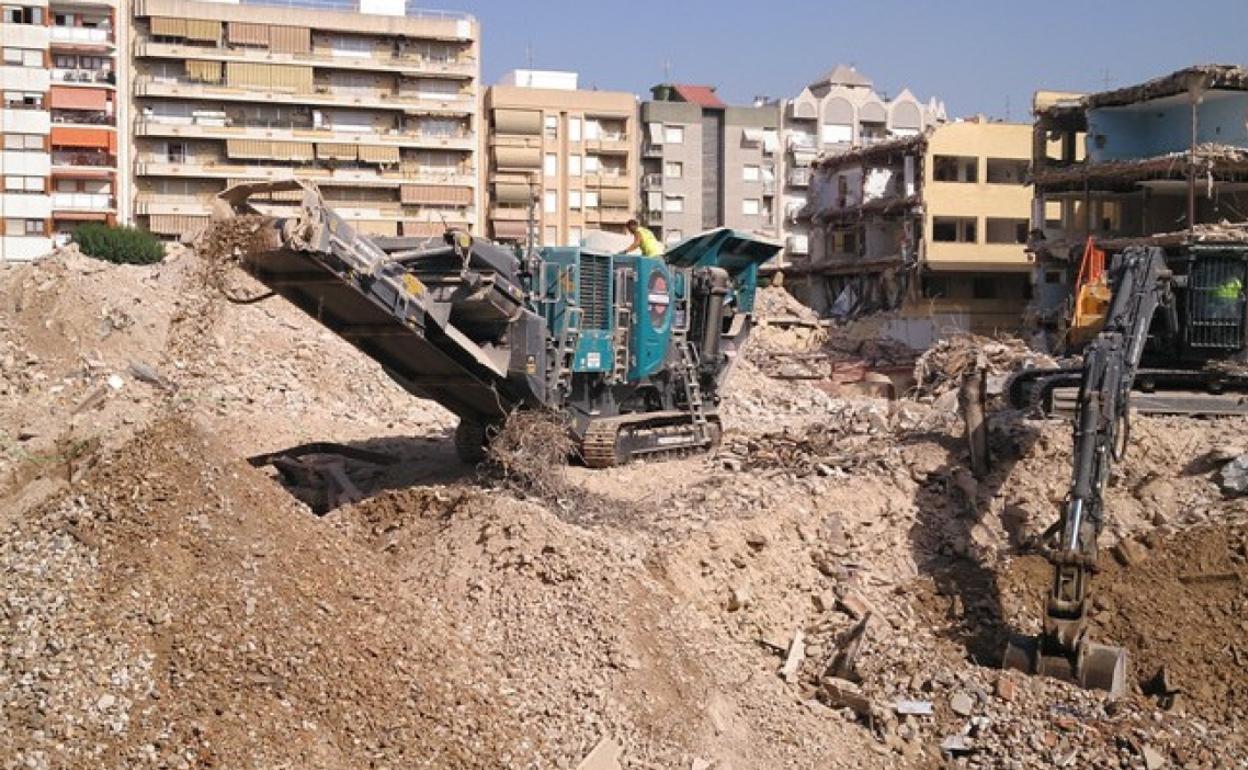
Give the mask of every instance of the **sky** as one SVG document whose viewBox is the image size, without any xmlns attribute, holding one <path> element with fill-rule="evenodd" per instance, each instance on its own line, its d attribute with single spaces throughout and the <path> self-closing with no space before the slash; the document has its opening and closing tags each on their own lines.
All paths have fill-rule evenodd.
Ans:
<svg viewBox="0 0 1248 770">
<path fill-rule="evenodd" d="M 908 86 L 922 102 L 934 95 L 946 103 L 950 118 L 978 113 L 1028 123 L 1032 93 L 1038 89 L 1089 91 L 1129 85 L 1196 63 L 1248 63 L 1248 0 L 1081 0 L 938 0 L 903 2 L 899 0 L 718 2 L 710 0 L 581 0 L 435 0 L 442 9 L 472 12 L 482 25 L 483 83 L 492 85 L 506 70 L 525 68 L 578 70 L 582 87 L 629 91 L 646 96 L 651 85 L 666 80 L 717 85 L 721 98 L 730 103 L 747 104 L 757 95 L 788 98 L 838 63 L 850 63 L 873 80 L 878 91 L 891 96 Z"/>
</svg>

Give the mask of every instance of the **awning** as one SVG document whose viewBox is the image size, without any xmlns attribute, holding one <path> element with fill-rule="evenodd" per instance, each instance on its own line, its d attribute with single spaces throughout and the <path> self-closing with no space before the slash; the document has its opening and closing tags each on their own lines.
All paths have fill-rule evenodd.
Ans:
<svg viewBox="0 0 1248 770">
<path fill-rule="evenodd" d="M 199 229 L 209 224 L 210 218 L 206 216 L 200 216 L 169 214 L 154 214 L 149 216 L 148 228 L 151 232 L 162 235 L 170 235 L 179 236 Z"/>
<path fill-rule="evenodd" d="M 492 224 L 493 236 L 496 239 L 503 239 L 514 240 L 526 238 L 528 226 L 526 222 L 520 221 L 494 221 Z"/>
<path fill-rule="evenodd" d="M 313 68 L 290 65 L 274 65 L 246 62 L 237 62 L 231 61 L 226 64 L 226 81 L 231 86 L 243 88 L 251 87 L 255 88 L 280 90 L 286 92 L 309 93 L 313 91 Z"/>
<path fill-rule="evenodd" d="M 496 131 L 500 133 L 530 135 L 539 135 L 542 131 L 542 115 L 539 110 L 493 109 L 493 117 Z"/>
<path fill-rule="evenodd" d="M 759 128 L 745 128 L 742 132 L 742 146 L 755 146 L 762 142 L 763 136 L 763 129 Z"/>
<path fill-rule="evenodd" d="M 312 142 L 272 141 L 272 159 L 278 160 L 311 161 L 314 157 L 314 147 Z"/>
<path fill-rule="evenodd" d="M 310 27 L 273 26 L 269 31 L 270 47 L 274 52 L 285 53 L 308 53 L 311 49 Z"/>
<path fill-rule="evenodd" d="M 64 147 L 90 148 L 112 150 L 116 150 L 116 134 L 113 129 L 102 127 L 52 126 L 50 132 L 50 143 L 53 148 Z"/>
<path fill-rule="evenodd" d="M 439 185 L 427 185 L 403 185 L 400 190 L 401 194 L 400 199 L 402 204 L 415 204 L 461 206 L 468 205 L 472 202 L 473 194 L 472 188 L 459 186 Z"/>
<path fill-rule="evenodd" d="M 660 123 L 653 122 L 646 125 L 649 133 L 649 142 L 654 145 L 663 145 L 663 125 Z"/>
<path fill-rule="evenodd" d="M 536 169 L 541 167 L 541 149 L 534 148 L 495 147 L 494 151 L 496 166 L 501 169 Z"/>
<path fill-rule="evenodd" d="M 268 140 L 238 139 L 226 139 L 226 156 L 232 159 L 269 159 L 273 158 L 272 143 Z"/>
<path fill-rule="evenodd" d="M 628 188 L 603 188 L 600 192 L 600 204 L 605 207 L 614 207 L 629 206 L 631 202 L 630 194 Z"/>
<path fill-rule="evenodd" d="M 403 221 L 401 224 L 402 235 L 408 237 L 434 237 L 442 235 L 444 228 L 440 223 L 423 222 Z"/>
<path fill-rule="evenodd" d="M 185 65 L 188 79 L 192 81 L 210 83 L 221 83 L 223 70 L 223 63 L 218 61 L 194 60 L 186 60 Z"/>
<path fill-rule="evenodd" d="M 186 31 L 185 36 L 187 40 L 210 42 L 215 43 L 220 40 L 222 32 L 222 22 L 218 20 L 197 19 L 191 18 L 186 20 Z"/>
<path fill-rule="evenodd" d="M 82 211 L 63 211 L 59 210 L 53 213 L 54 220 L 85 221 L 107 221 L 110 216 L 108 212 Z"/>
<path fill-rule="evenodd" d="M 235 44 L 267 46 L 269 42 L 269 25 L 241 22 L 229 22 L 228 27 L 228 37 L 230 42 Z"/>
<path fill-rule="evenodd" d="M 358 146 L 353 144 L 337 143 L 316 143 L 316 158 L 321 159 L 346 160 L 355 160 L 358 156 Z"/>
<path fill-rule="evenodd" d="M 779 135 L 777 130 L 766 129 L 763 133 L 763 151 L 768 154 L 773 154 L 777 152 L 779 145 Z"/>
<path fill-rule="evenodd" d="M 528 185 L 516 183 L 494 183 L 494 198 L 497 202 L 504 203 L 529 203 L 531 196 L 530 188 Z"/>
<path fill-rule="evenodd" d="M 295 190 L 271 191 L 260 193 L 256 193 L 252 195 L 252 199 L 262 201 L 301 202 L 303 193 L 302 189 L 293 189 Z M 238 184 L 259 182 L 272 180 L 232 178 L 227 180 L 226 187 L 232 187 Z"/>
<path fill-rule="evenodd" d="M 50 90 L 50 106 L 54 109 L 71 109 L 97 111 L 106 111 L 108 103 L 108 90 L 96 88 L 84 88 L 61 86 L 52 86 Z"/>
<path fill-rule="evenodd" d="M 358 233 L 370 235 L 391 236 L 398 236 L 398 222 L 387 220 L 363 220 L 353 221 L 349 220 L 348 224 Z"/>
<path fill-rule="evenodd" d="M 359 148 L 359 159 L 364 162 L 384 164 L 398 164 L 400 160 L 400 152 L 399 147 L 390 145 L 385 146 L 373 145 L 361 145 Z"/>
<path fill-rule="evenodd" d="M 185 37 L 187 30 L 186 19 L 182 18 L 158 17 L 151 17 L 150 22 L 150 28 L 152 36 L 177 37 Z"/>
</svg>

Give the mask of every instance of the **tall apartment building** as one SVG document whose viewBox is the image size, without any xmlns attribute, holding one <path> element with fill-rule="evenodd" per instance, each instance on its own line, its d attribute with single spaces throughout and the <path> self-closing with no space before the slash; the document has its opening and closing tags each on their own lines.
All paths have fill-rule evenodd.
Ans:
<svg viewBox="0 0 1248 770">
<path fill-rule="evenodd" d="M 362 233 L 425 236 L 440 233 L 446 225 L 477 229 L 480 205 L 476 163 L 480 28 L 472 16 L 417 10 L 406 16 L 403 0 L 360 0 L 355 10 L 326 10 L 326 3 L 292 0 L 240 4 L 194 0 L 133 0 L 133 55 L 135 220 L 160 235 L 178 236 L 208 220 L 211 196 L 232 182 L 294 177 L 318 183 L 327 200 Z"/>
<path fill-rule="evenodd" d="M 119 16 L 115 0 L 24 0 L 16 4 L 5 4 L 0 22 L 0 88 L 4 97 L 0 112 L 0 174 L 5 182 L 0 197 L 0 260 L 27 260 L 47 252 L 55 242 L 65 242 L 79 222 L 91 220 L 112 222 L 126 211 L 119 208 L 120 162 L 126 151 L 118 132 L 125 122 L 125 94 L 118 90 L 118 33 L 125 29 L 125 17 Z"/>
<path fill-rule="evenodd" d="M 779 105 L 760 101 L 752 107 L 727 106 L 709 85 L 661 84 L 652 89 L 653 99 L 641 104 L 641 120 L 645 130 L 642 148 L 642 185 L 644 221 L 667 243 L 673 243 L 703 230 L 725 226 L 773 237 L 778 237 L 776 203 L 779 168 Z"/>
<path fill-rule="evenodd" d="M 633 215 L 637 174 L 636 98 L 632 93 L 577 89 L 577 73 L 527 70 L 515 70 L 486 91 L 485 116 L 488 123 L 486 192 L 488 201 L 488 235 L 500 242 L 519 242 L 527 239 L 531 208 L 537 242 L 544 245 L 578 245 L 588 229 L 624 232 L 624 225 Z"/>
<path fill-rule="evenodd" d="M 920 134 L 861 147 L 817 161 L 811 187 L 809 260 L 790 272 L 789 289 L 824 315 L 847 317 L 882 310 L 897 311 L 881 332 L 921 348 L 950 331 L 990 332 L 1021 327 L 1023 309 L 1031 295 L 1032 260 L 1027 251 L 1032 192 L 1026 181 L 1033 137 L 1030 125 L 990 122 L 981 118 L 942 124 Z"/>
<path fill-rule="evenodd" d="M 833 155 L 895 139 L 916 135 L 946 120 L 944 105 L 933 98 L 924 105 L 906 87 L 894 98 L 888 100 L 876 92 L 870 79 L 850 66 L 838 65 L 783 105 L 784 177 L 781 198 L 787 262 L 800 266 L 809 253 L 809 223 L 805 212 L 812 175 L 811 165 L 817 157 Z"/>
</svg>

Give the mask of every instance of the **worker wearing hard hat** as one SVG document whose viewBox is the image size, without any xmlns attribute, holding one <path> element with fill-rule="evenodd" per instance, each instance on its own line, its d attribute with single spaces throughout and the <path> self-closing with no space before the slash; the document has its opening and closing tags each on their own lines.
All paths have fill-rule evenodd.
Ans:
<svg viewBox="0 0 1248 770">
<path fill-rule="evenodd" d="M 640 249 L 642 256 L 649 257 L 661 257 L 664 252 L 663 247 L 652 231 L 640 225 L 637 220 L 631 219 L 626 223 L 626 228 L 633 236 L 633 242 L 625 249 L 625 253 Z"/>
</svg>

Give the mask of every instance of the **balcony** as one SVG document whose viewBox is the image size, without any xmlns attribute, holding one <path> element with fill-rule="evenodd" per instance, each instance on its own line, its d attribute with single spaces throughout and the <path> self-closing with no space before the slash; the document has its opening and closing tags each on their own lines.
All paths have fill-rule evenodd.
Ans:
<svg viewBox="0 0 1248 770">
<path fill-rule="evenodd" d="M 644 144 L 641 153 L 644 158 L 663 158 L 663 145 Z"/>
<path fill-rule="evenodd" d="M 375 53 L 371 56 L 351 57 L 314 52 L 298 53 L 279 53 L 252 47 L 225 47 L 221 48 L 183 45 L 144 40 L 135 43 L 135 55 L 139 58 L 185 59 L 189 57 L 222 61 L 248 61 L 268 63 L 299 64 L 345 70 L 362 70 L 371 71 L 384 70 L 423 75 L 462 79 L 475 78 L 478 69 L 476 60 L 444 60 L 426 59 L 416 56 L 398 56 Z"/>
<path fill-rule="evenodd" d="M 71 44 L 76 46 L 111 47 L 114 41 L 113 30 L 102 27 L 52 26 L 49 28 L 50 34 L 50 39 L 53 44 Z"/>
<path fill-rule="evenodd" d="M 586 151 L 601 154 L 628 154 L 634 145 L 629 138 L 622 134 L 613 134 L 611 135 L 603 135 L 597 138 L 584 140 L 584 147 Z"/>
<path fill-rule="evenodd" d="M 54 150 L 51 155 L 51 165 L 59 171 L 66 169 L 87 171 L 96 170 L 108 172 L 114 170 L 116 166 L 116 158 L 106 153 L 85 151 L 64 151 Z"/>
<path fill-rule="evenodd" d="M 812 170 L 808 167 L 789 168 L 786 176 L 788 185 L 795 187 L 805 187 L 809 186 L 812 175 Z"/>
<path fill-rule="evenodd" d="M 489 213 L 491 219 L 499 221 L 527 221 L 529 214 L 529 208 L 527 205 L 521 206 L 495 205 L 490 208 Z M 540 220 L 540 213 L 535 214 Z"/>
<path fill-rule="evenodd" d="M 180 97 L 218 101 L 310 105 L 338 107 L 358 106 L 379 109 L 399 110 L 408 113 L 434 115 L 472 115 L 475 110 L 475 97 L 471 95 L 451 97 L 441 96 L 436 99 L 372 90 L 333 91 L 329 86 L 318 85 L 313 93 L 303 93 L 276 91 L 256 86 L 234 86 L 144 75 L 135 78 L 135 97 Z"/>
<path fill-rule="evenodd" d="M 403 171 L 381 171 L 358 168 L 328 168 L 312 166 L 279 166 L 241 163 L 232 163 L 225 159 L 181 159 L 147 156 L 138 160 L 135 165 L 136 176 L 158 176 L 227 179 L 244 178 L 262 180 L 282 180 L 296 178 L 323 184 L 348 184 L 358 186 L 393 187 L 403 184 L 426 180 Z M 475 186 L 475 178 L 471 176 L 452 177 L 438 176 L 434 181 L 449 183 L 453 181 L 464 186 Z"/>
<path fill-rule="evenodd" d="M 448 135 L 392 130 L 381 132 L 360 131 L 354 127 L 303 128 L 271 125 L 222 125 L 215 119 L 204 122 L 181 122 L 185 120 L 151 117 L 136 121 L 136 135 L 158 137 L 191 137 L 228 139 L 235 138 L 280 139 L 360 144 L 407 146 L 421 148 L 472 151 L 476 146 L 476 138 L 470 135 Z"/>
<path fill-rule="evenodd" d="M 53 210 L 77 210 L 108 211 L 114 209 L 114 197 L 108 193 L 81 193 L 53 192 L 51 196 Z"/>
<path fill-rule="evenodd" d="M 70 69 L 52 68 L 51 73 L 51 80 L 56 83 L 73 85 L 74 84 L 107 85 L 111 86 L 115 84 L 115 73 L 110 69 L 91 70 L 87 69 Z"/>
<path fill-rule="evenodd" d="M 663 176 L 659 173 L 650 173 L 644 175 L 642 179 L 642 190 L 661 189 L 663 185 Z"/>
<path fill-rule="evenodd" d="M 111 112 L 87 110 L 70 110 L 54 109 L 51 113 L 51 125 L 74 125 L 111 127 L 115 126 L 115 117 Z"/>
</svg>

